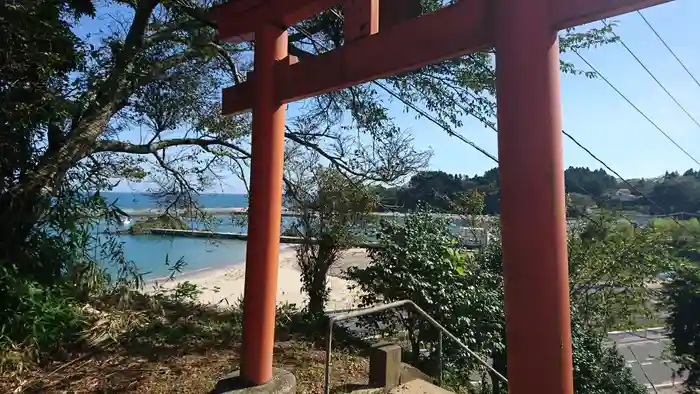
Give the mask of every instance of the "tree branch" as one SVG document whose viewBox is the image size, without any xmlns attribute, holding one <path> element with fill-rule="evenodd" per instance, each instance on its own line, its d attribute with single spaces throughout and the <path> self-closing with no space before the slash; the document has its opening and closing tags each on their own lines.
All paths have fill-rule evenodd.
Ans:
<svg viewBox="0 0 700 394">
<path fill-rule="evenodd" d="M 251 158 L 251 153 L 236 145 L 226 141 L 218 139 L 179 138 L 175 138 L 148 144 L 135 144 L 128 142 L 113 140 L 105 140 L 97 141 L 94 146 L 93 153 L 106 152 L 137 154 L 151 154 L 170 147 L 181 146 L 198 146 L 203 148 L 207 148 L 213 145 L 223 146 L 234 150 L 244 156 L 243 158 Z"/>
</svg>

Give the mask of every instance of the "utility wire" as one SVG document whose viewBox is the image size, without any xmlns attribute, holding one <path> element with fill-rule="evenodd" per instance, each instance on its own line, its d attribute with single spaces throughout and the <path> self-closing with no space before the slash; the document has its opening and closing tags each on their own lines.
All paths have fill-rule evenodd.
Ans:
<svg viewBox="0 0 700 394">
<path fill-rule="evenodd" d="M 692 73 L 686 66 L 684 63 L 670 47 L 667 43 L 661 36 L 658 32 L 646 18 L 641 11 L 637 10 L 637 13 L 651 30 L 667 49 L 681 66 L 695 83 L 700 88 L 700 83 Z"/>
<path fill-rule="evenodd" d="M 694 124 L 700 128 L 700 123 L 693 116 L 659 80 L 639 58 L 625 43 L 618 35 L 613 32 L 613 36 L 617 38 L 619 43 L 623 46 L 626 50 L 641 66 L 651 77 L 664 91 L 684 113 L 692 120 Z M 603 20 L 602 23 L 607 27 L 611 27 L 607 22 Z"/>
<path fill-rule="evenodd" d="M 448 127 L 425 111 L 419 108 L 415 105 L 402 97 L 392 90 L 379 82 L 375 81 L 371 81 L 371 83 L 377 86 L 416 112 L 447 132 L 451 136 L 458 138 L 461 141 L 469 145 L 495 162 L 498 163 L 498 159 L 492 154 L 472 141 Z M 322 43 L 317 42 L 315 38 L 304 29 L 299 27 L 294 28 L 305 35 L 311 40 L 326 50 L 331 50 Z M 342 20 L 342 16 L 335 12 L 334 13 Z M 335 11 L 332 8 L 331 11 Z"/>
<path fill-rule="evenodd" d="M 488 157 L 497 164 L 499 163 L 498 159 L 471 141 L 456 133 L 428 114 L 403 98 L 393 91 L 377 81 L 372 81 L 372 83 L 378 86 L 386 92 L 431 121 L 443 129 L 450 135 L 454 136 L 471 146 Z M 462 109 L 466 114 L 474 117 L 498 134 L 498 131 L 494 125 L 486 119 L 465 108 L 462 104 L 452 99 L 453 104 Z M 579 210 L 574 206 L 567 204 L 570 208 L 574 208 L 579 214 L 594 223 L 601 224 L 585 213 Z M 329 50 L 326 46 L 318 42 L 309 34 L 302 29 L 297 28 L 300 32 L 308 37 L 313 42 L 325 49 Z M 490 74 L 495 78 L 494 71 L 482 63 L 478 63 Z M 343 21 L 344 17 L 335 10 L 330 10 L 339 20 Z M 467 91 L 469 95 L 477 101 L 477 97 L 471 92 Z"/>
<path fill-rule="evenodd" d="M 639 194 L 643 198 L 662 212 L 666 212 L 655 201 L 648 197 L 629 181 L 623 177 L 615 170 L 572 136 L 563 129 L 562 133 L 588 154 L 620 179 L 624 183 Z M 498 130 L 494 125 L 486 119 L 477 115 L 472 111 L 469 110 L 462 104 L 453 99 L 453 103 L 461 109 L 467 114 L 473 116 L 492 130 L 498 134 Z M 495 74 L 489 67 L 482 63 L 479 63 L 482 67 L 485 70 L 495 78 Z M 592 196 L 594 195 L 587 191 L 581 185 L 577 184 L 575 186 Z M 631 223 L 631 220 L 620 213 L 617 213 L 619 217 Z M 470 91 L 466 92 L 475 100 L 479 99 L 474 93 Z M 679 225 L 681 224 L 677 221 L 676 221 Z"/>
<path fill-rule="evenodd" d="M 631 182 L 620 175 L 620 174 L 582 144 L 570 134 L 563 130 L 562 131 L 563 134 L 588 154 L 616 176 L 624 183 L 628 186 L 635 191 L 647 201 L 662 212 L 666 214 L 664 209 L 659 206 L 655 201 L 648 197 L 635 186 Z"/>
<path fill-rule="evenodd" d="M 587 60 L 576 50 L 574 48 L 573 52 L 585 63 L 604 81 L 629 104 L 662 134 L 670 141 L 688 157 L 700 167 L 700 162 L 685 149 L 683 148 L 656 123 L 628 98 Z"/>
<path fill-rule="evenodd" d="M 497 158 L 473 142 L 458 134 L 424 111 L 414 105 L 389 88 L 377 81 L 371 81 L 377 86 L 438 126 L 444 130 L 450 135 L 458 138 L 489 158 L 496 163 L 500 163 Z M 589 150 L 581 144 L 569 134 L 562 130 L 562 133 L 572 140 L 580 147 L 609 170 L 619 177 L 622 181 L 663 212 L 665 211 L 656 203 L 645 195 L 637 188 Z M 453 99 L 452 100 L 454 105 L 458 106 L 467 114 L 473 116 L 495 132 L 498 133 L 497 129 L 492 123 L 481 117 L 475 114 Z M 615 90 L 620 94 L 638 111 L 658 128 L 659 127 L 632 103 L 606 79 L 589 63 L 576 52 L 577 54 Z M 316 41 L 314 37 L 302 28 L 296 27 L 296 29 L 320 46 L 327 50 L 329 50 L 326 46 Z M 600 223 L 583 212 L 578 212 L 582 216 L 597 224 Z M 339 19 L 343 19 L 342 15 L 338 14 L 335 10 L 331 10 Z M 491 69 L 483 65 L 487 69 L 489 73 L 494 74 Z M 660 131 L 675 143 L 672 139 L 659 128 Z M 474 99 L 475 95 L 471 92 L 468 92 Z M 682 224 L 676 220 L 680 226 Z M 676 144 L 681 150 L 685 151 Z"/>
<path fill-rule="evenodd" d="M 666 215 L 667 215 L 664 209 L 660 207 L 660 205 L 647 196 L 630 182 L 630 181 L 623 177 L 615 170 L 591 151 L 591 150 L 582 144 L 570 134 L 562 129 L 562 133 L 590 156 L 602 165 L 609 171 L 619 178 L 622 182 L 629 186 L 632 190 L 636 192 L 643 198 Z M 494 131 L 498 132 L 496 128 L 491 123 L 477 117 L 481 122 L 485 124 Z M 617 213 L 619 217 L 631 223 L 631 220 L 620 213 Z M 575 186 L 592 196 L 594 196 L 589 192 L 588 192 L 581 186 L 577 184 Z M 493 74 L 492 70 L 482 63 L 481 64 L 483 68 Z M 467 111 L 460 103 L 454 102 L 465 111 Z M 475 95 L 471 92 L 468 92 L 472 97 L 476 99 Z M 621 92 L 611 85 L 619 94 Z M 681 225 L 681 223 L 676 220 L 677 224 Z M 639 111 L 640 110 L 636 107 L 634 108 Z M 592 69 L 593 67 L 587 62 Z M 630 101 L 630 105 L 634 105 Z M 476 117 L 476 115 L 472 114 L 471 115 Z"/>
<path fill-rule="evenodd" d="M 444 130 L 450 135 L 455 137 L 471 146 L 478 151 L 488 157 L 494 162 L 498 163 L 498 159 L 487 151 L 468 139 L 452 130 L 441 122 L 437 120 L 429 114 L 403 98 L 395 92 L 381 83 L 374 81 L 371 82 L 378 86 L 383 90 L 406 105 Z"/>
<path fill-rule="evenodd" d="M 666 215 L 667 215 L 664 209 L 660 207 L 660 205 L 643 193 L 628 180 L 623 177 L 615 170 L 591 151 L 591 150 L 583 145 L 570 134 L 562 129 L 562 133 L 590 156 L 619 178 L 622 182 L 629 186 L 634 191 L 635 191 L 643 198 Z M 602 78 L 631 105 L 639 112 L 642 112 L 633 104 L 585 59 L 577 52 L 577 55 L 580 57 Z M 491 123 L 477 117 L 482 122 L 496 132 L 499 132 Z M 489 67 L 482 63 L 479 63 L 481 66 L 495 78 L 495 74 Z M 620 217 L 631 223 L 630 219 L 619 213 Z M 460 103 L 454 102 L 465 111 L 467 111 Z M 468 92 L 472 98 L 476 99 L 474 93 Z M 643 112 L 642 114 L 647 120 L 651 121 Z M 585 189 L 579 185 L 574 185 L 576 186 L 585 191 Z M 654 122 L 651 123 L 658 128 Z M 590 195 L 593 196 L 590 192 L 586 192 Z M 666 135 L 661 129 L 660 131 L 665 135 Z M 652 78 L 656 79 L 652 74 Z M 679 225 L 681 224 L 677 221 L 676 221 Z M 633 56 L 637 57 L 632 53 Z M 473 113 L 472 115 L 476 117 Z"/>
</svg>

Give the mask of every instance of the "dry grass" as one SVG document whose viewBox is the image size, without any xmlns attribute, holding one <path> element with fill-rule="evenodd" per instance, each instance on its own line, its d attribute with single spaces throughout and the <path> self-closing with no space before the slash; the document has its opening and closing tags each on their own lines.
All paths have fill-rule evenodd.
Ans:
<svg viewBox="0 0 700 394">
<path fill-rule="evenodd" d="M 237 349 L 227 348 L 168 355 L 164 354 L 154 354 L 150 357 L 132 354 L 124 350 L 74 358 L 69 362 L 49 364 L 23 373 L 19 382 L 15 380 L 14 384 L 0 384 L 0 393 L 124 393 L 163 394 L 167 393 L 202 394 L 209 392 L 219 378 L 234 370 L 239 362 Z M 322 393 L 324 370 L 324 351 L 307 342 L 288 341 L 277 343 L 275 351 L 275 365 L 294 372 L 298 383 L 297 393 Z M 350 389 L 366 386 L 369 366 L 366 359 L 346 352 L 335 352 L 331 380 L 333 393 L 346 392 Z"/>
<path fill-rule="evenodd" d="M 204 394 L 211 391 L 218 379 L 238 368 L 241 327 L 241 313 L 237 306 L 225 311 L 188 304 L 177 304 L 166 308 L 114 313 L 97 312 L 93 329 L 86 332 L 85 342 L 90 345 L 72 353 L 65 352 L 40 365 L 26 362 L 19 364 L 22 368 L 0 372 L 0 393 L 158 393 Z M 288 308 L 278 310 L 278 340 L 275 350 L 275 365 L 295 373 L 298 383 L 297 393 L 322 393 L 324 370 L 325 351 L 315 343 L 324 336 L 319 326 L 294 310 Z M 332 392 L 345 392 L 350 388 L 366 386 L 368 376 L 368 361 L 352 350 L 345 350 L 341 347 L 334 350 L 331 376 Z"/>
</svg>

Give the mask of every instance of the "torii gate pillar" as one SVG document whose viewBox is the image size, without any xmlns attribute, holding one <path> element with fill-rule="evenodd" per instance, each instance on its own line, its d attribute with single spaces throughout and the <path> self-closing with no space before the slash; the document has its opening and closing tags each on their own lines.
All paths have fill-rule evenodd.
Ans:
<svg viewBox="0 0 700 394">
<path fill-rule="evenodd" d="M 573 386 L 569 301 L 565 197 L 563 165 L 562 128 L 559 79 L 560 69 L 557 32 L 551 22 L 550 0 L 496 0 L 494 5 L 495 33 L 499 168 L 501 195 L 500 208 L 505 289 L 505 306 L 508 354 L 508 386 L 511 393 L 573 393 Z"/>
<path fill-rule="evenodd" d="M 246 263 L 242 376 L 253 384 L 263 384 L 271 380 L 280 224 L 284 135 L 284 104 L 418 68 L 492 47 L 496 49 L 502 235 L 505 284 L 509 393 L 572 394 L 573 388 L 567 265 L 566 224 L 562 148 L 557 31 L 670 1 L 666 0 L 463 0 L 426 15 L 414 16 L 416 9 L 406 9 L 404 0 L 383 0 L 387 19 L 381 20 L 379 0 L 236 0 L 220 5 L 213 11 L 221 39 L 233 41 L 250 40 L 255 32 L 255 75 L 243 84 L 222 90 L 223 114 L 235 114 L 253 108 L 253 137 L 248 249 Z M 346 40 L 340 48 L 295 62 L 287 56 L 287 37 L 283 30 L 340 2 L 351 9 L 346 18 Z"/>
<path fill-rule="evenodd" d="M 246 266 L 245 277 L 242 357 L 241 376 L 254 383 L 261 384 L 270 380 L 272 375 L 278 270 L 282 197 L 284 147 L 285 105 L 276 99 L 275 69 L 278 62 L 288 56 L 288 36 L 286 30 L 267 24 L 256 30 L 256 47 L 254 55 L 256 86 L 253 101 L 253 115 L 251 176 L 248 223 L 248 240 L 246 252 Z"/>
</svg>

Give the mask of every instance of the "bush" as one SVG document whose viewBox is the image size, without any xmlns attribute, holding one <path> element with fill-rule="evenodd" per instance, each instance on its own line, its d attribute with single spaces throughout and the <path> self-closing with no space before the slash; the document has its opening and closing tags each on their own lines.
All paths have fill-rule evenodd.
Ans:
<svg viewBox="0 0 700 394">
<path fill-rule="evenodd" d="M 381 246 L 370 253 L 371 263 L 367 268 L 350 270 L 349 275 L 366 294 L 362 299 L 364 305 L 410 299 L 426 311 L 473 350 L 493 359 L 493 367 L 506 376 L 507 358 L 503 301 L 502 255 L 500 242 L 496 239 L 487 248 L 472 255 L 459 249 L 449 229 L 449 221 L 424 210 L 407 215 L 405 223 L 383 222 L 378 237 Z M 641 394 L 647 391 L 636 381 L 615 349 L 603 347 L 604 334 L 599 327 L 584 323 L 577 318 L 578 306 L 574 302 L 572 332 L 575 392 L 581 394 Z M 648 250 L 650 238 L 622 242 L 613 228 L 612 232 L 588 230 L 587 246 L 596 245 L 594 254 L 573 253 L 570 264 L 587 273 L 625 251 L 614 248 L 638 248 L 625 250 L 635 262 L 641 252 Z M 408 330 L 414 354 L 421 348 L 431 349 L 435 339 L 435 332 L 421 320 L 412 315 L 385 315 L 379 319 L 373 318 L 371 323 L 382 328 L 380 332 L 390 331 L 395 334 L 397 325 Z M 457 378 L 455 386 L 469 386 L 468 377 L 477 365 L 455 346 L 445 345 L 445 374 Z M 663 249 L 646 263 L 650 265 L 636 274 L 616 265 L 603 273 L 608 281 L 636 284 L 653 274 L 663 255 Z M 617 301 L 629 307 L 618 309 L 625 312 L 636 311 L 637 297 L 629 297 L 622 294 Z M 607 316 L 608 311 L 603 304 L 597 311 L 592 305 L 584 304 L 589 314 Z M 574 275 L 575 282 L 586 286 L 589 280 L 597 281 L 599 276 Z M 430 368 L 432 358 L 430 354 L 426 360 L 417 359 L 419 368 Z M 581 246 L 580 233 L 571 234 L 574 247 Z M 501 393 L 508 389 L 503 385 L 496 384 L 492 390 Z"/>
<path fill-rule="evenodd" d="M 378 235 L 379 247 L 369 252 L 370 265 L 363 269 L 352 268 L 348 272 L 348 277 L 356 282 L 363 295 L 361 299 L 362 306 L 370 306 L 380 302 L 390 302 L 408 299 L 414 302 L 462 340 L 472 350 L 481 351 L 495 345 L 493 341 L 499 335 L 491 335 L 500 331 L 502 310 L 498 301 L 499 293 L 488 282 L 493 278 L 486 274 L 480 277 L 468 275 L 472 268 L 472 260 L 466 258 L 458 248 L 454 236 L 449 232 L 449 220 L 432 215 L 430 211 L 422 210 L 405 216 L 405 222 L 383 221 Z M 434 345 L 437 338 L 436 330 L 419 316 L 412 314 L 386 314 L 379 317 L 369 317 L 378 331 L 396 334 L 397 330 L 407 329 L 415 362 L 430 364 L 431 355 L 425 361 L 418 358 L 419 350 L 426 343 Z M 474 360 L 466 357 L 458 346 L 444 346 L 445 357 L 462 368 L 472 369 Z"/>
<path fill-rule="evenodd" d="M 19 347 L 30 351 L 28 355 L 35 358 L 47 353 L 51 353 L 70 345 L 76 344 L 81 333 L 88 325 L 87 317 L 83 314 L 70 294 L 70 290 L 62 286 L 43 286 L 35 282 L 20 279 L 12 272 L 4 268 L 0 283 L 1 291 L 3 295 L 3 320 L 0 326 L 0 352 L 4 353 Z"/>
<path fill-rule="evenodd" d="M 687 378 L 685 382 L 686 392 L 690 393 L 700 389 L 700 269 L 694 264 L 689 264 L 678 269 L 664 288 L 664 292 L 667 298 L 667 306 L 669 313 L 667 320 L 667 326 L 669 330 L 671 341 L 671 349 L 676 362 L 680 365 L 680 373 L 687 372 Z"/>
<path fill-rule="evenodd" d="M 635 379 L 630 370 L 626 365 L 624 358 L 620 355 L 615 347 L 606 348 L 603 343 L 605 335 L 585 327 L 585 325 L 573 321 L 572 326 L 572 341 L 574 384 L 574 392 L 582 394 L 648 394 L 647 389 Z"/>
</svg>

